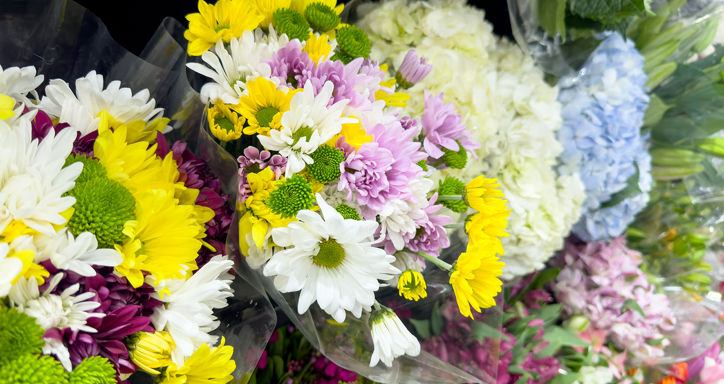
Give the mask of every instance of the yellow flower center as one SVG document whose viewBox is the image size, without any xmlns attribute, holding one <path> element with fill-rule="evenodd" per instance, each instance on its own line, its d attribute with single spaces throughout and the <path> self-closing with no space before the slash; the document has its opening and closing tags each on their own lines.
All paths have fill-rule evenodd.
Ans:
<svg viewBox="0 0 724 384">
<path fill-rule="evenodd" d="M 343 261 L 345 257 L 345 250 L 335 239 L 329 239 L 320 243 L 319 248 L 319 252 L 313 257 L 313 261 L 316 265 L 328 268 L 334 268 L 340 265 Z"/>
</svg>

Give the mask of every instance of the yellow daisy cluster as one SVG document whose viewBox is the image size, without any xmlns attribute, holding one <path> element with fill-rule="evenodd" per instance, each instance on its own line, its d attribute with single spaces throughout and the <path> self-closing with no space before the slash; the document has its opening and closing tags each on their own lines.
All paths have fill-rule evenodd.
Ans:
<svg viewBox="0 0 724 384">
<path fill-rule="evenodd" d="M 269 207 L 265 202 L 270 196 L 271 192 L 275 190 L 277 184 L 273 171 L 268 167 L 257 173 L 252 173 L 247 176 L 251 193 L 247 199 L 237 207 L 242 215 L 239 224 L 239 229 L 240 239 L 244 239 L 246 233 L 251 233 L 255 244 L 259 248 L 263 248 L 266 237 L 268 233 L 272 228 L 279 227 L 284 227 L 294 220 L 293 218 L 283 218 L 278 214 L 273 213 Z M 246 241 L 241 240 L 239 243 L 243 255 L 248 255 L 249 246 Z"/>
<path fill-rule="evenodd" d="M 171 153 L 162 159 L 155 155 L 156 145 L 143 140 L 139 122 L 134 122 L 113 126 L 111 117 L 102 112 L 98 128 L 98 137 L 94 144 L 94 156 L 105 169 L 108 178 L 122 184 L 135 198 L 135 219 L 126 222 L 122 230 L 127 239 L 114 247 L 123 255 L 123 263 L 116 267 L 116 271 L 127 278 L 134 287 L 138 287 L 144 283 L 144 273 L 149 274 L 154 281 L 159 282 L 165 279 L 186 277 L 190 271 L 197 269 L 195 261 L 205 236 L 205 223 L 214 218 L 213 210 L 195 204 L 199 191 L 184 186 Z"/>
<path fill-rule="evenodd" d="M 223 336 L 219 346 L 213 347 L 203 344 L 188 358 L 184 361 L 181 367 L 173 362 L 171 354 L 175 347 L 175 342 L 169 333 L 164 331 L 157 331 L 153 333 L 140 332 L 135 335 L 130 352 L 131 359 L 137 366 L 145 371 L 155 375 L 162 375 L 159 383 L 172 384 L 197 383 L 216 383 L 223 384 L 233 380 L 232 373 L 236 367 L 235 363 L 232 359 L 233 347 L 226 345 Z M 164 369 L 162 373 L 159 369 Z"/>
</svg>

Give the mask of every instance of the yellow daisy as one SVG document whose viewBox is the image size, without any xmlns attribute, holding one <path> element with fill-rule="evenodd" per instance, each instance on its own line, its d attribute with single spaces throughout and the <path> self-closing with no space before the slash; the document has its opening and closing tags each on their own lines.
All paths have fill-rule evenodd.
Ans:
<svg viewBox="0 0 724 384">
<path fill-rule="evenodd" d="M 22 268 L 20 272 L 13 280 L 11 284 L 15 283 L 22 277 L 29 279 L 33 276 L 37 281 L 39 286 L 45 283 L 45 277 L 49 277 L 50 273 L 42 266 L 34 262 L 35 252 L 26 248 L 25 250 L 10 252 L 6 257 L 13 257 L 19 259 L 22 263 Z"/>
<path fill-rule="evenodd" d="M 305 44 L 302 51 L 307 53 L 314 63 L 319 63 L 322 58 L 328 57 L 331 52 L 332 48 L 329 42 L 329 37 L 327 33 L 319 35 L 315 34 L 311 34 L 310 38 L 306 40 Z"/>
<path fill-rule="evenodd" d="M 407 105 L 406 101 L 412 97 L 409 94 L 398 92 L 389 93 L 384 90 L 379 90 L 375 92 L 375 100 L 384 100 L 387 106 L 394 107 L 398 107 L 405 108 Z M 396 83 L 396 81 L 393 77 L 380 83 L 381 86 L 388 88 L 393 88 Z"/>
<path fill-rule="evenodd" d="M 257 8 L 255 0 L 220 0 L 212 5 L 200 0 L 198 5 L 199 13 L 188 14 L 186 18 L 189 22 L 189 29 L 185 31 L 184 36 L 189 42 L 188 47 L 188 53 L 192 56 L 199 56 L 221 40 L 225 43 L 229 43 L 231 39 L 242 36 L 243 32 L 256 29 L 265 18 Z"/>
<path fill-rule="evenodd" d="M 214 137 L 225 142 L 235 140 L 240 138 L 242 134 L 245 121 L 244 117 L 239 114 L 228 105 L 219 102 L 207 109 L 207 117 L 210 130 Z"/>
<path fill-rule="evenodd" d="M 473 318 L 470 307 L 479 312 L 484 308 L 488 308 L 496 305 L 495 298 L 502 289 L 502 281 L 498 278 L 502 273 L 502 269 L 505 264 L 498 259 L 492 247 L 487 245 L 483 242 L 469 243 L 466 251 L 459 256 L 451 271 L 449 282 L 453 288 L 458 306 L 461 314 L 467 317 Z"/>
<path fill-rule="evenodd" d="M 511 210 L 503 210 L 494 214 L 487 214 L 478 212 L 468 217 L 465 223 L 465 230 L 471 243 L 476 243 L 480 241 L 485 241 L 489 237 L 493 238 L 489 244 L 494 246 L 494 251 L 498 254 L 503 255 L 503 249 L 499 237 L 504 237 L 509 236 L 505 231 L 507 224 L 507 218 Z"/>
<path fill-rule="evenodd" d="M 247 86 L 248 94 L 241 97 L 236 109 L 246 120 L 248 126 L 243 129 L 243 133 L 249 135 L 258 134 L 267 136 L 271 128 L 279 131 L 282 127 L 281 120 L 283 113 L 289 110 L 292 97 L 299 91 L 297 90 L 286 92 L 277 89 L 274 83 L 262 77 L 258 77 L 255 79 L 247 82 Z"/>
<path fill-rule="evenodd" d="M 320 3 L 329 6 L 338 15 L 340 15 L 344 8 L 344 4 L 337 5 L 337 0 L 291 0 L 290 8 L 298 12 L 303 15 L 306 8 L 309 4 L 316 3 Z"/>
<path fill-rule="evenodd" d="M 398 286 L 399 295 L 404 297 L 405 299 L 417 301 L 421 298 L 427 297 L 426 290 L 426 283 L 421 273 L 417 271 L 408 269 L 401 274 L 398 280 Z"/>
<path fill-rule="evenodd" d="M 225 340 L 222 336 L 220 346 L 211 348 L 207 345 L 203 344 L 184 362 L 183 366 L 179 369 L 176 364 L 172 364 L 166 371 L 160 384 L 169 384 L 184 383 L 191 384 L 196 383 L 221 384 L 225 384 L 234 379 L 231 374 L 236 367 L 234 360 L 232 361 L 233 347 L 225 345 Z"/>
<path fill-rule="evenodd" d="M 289 224 L 294 218 L 284 219 L 278 214 L 273 213 L 270 208 L 266 205 L 266 201 L 270 196 L 271 193 L 276 187 L 275 175 L 268 166 L 260 172 L 250 174 L 246 177 L 249 183 L 251 194 L 243 204 L 239 208 L 243 214 L 239 224 L 240 238 L 245 239 L 247 233 L 251 233 L 257 248 L 262 248 L 267 234 L 272 228 L 279 227 L 283 227 Z M 240 241 L 241 250 L 246 256 L 248 253 L 248 246 L 245 241 Z"/>
<path fill-rule="evenodd" d="M 500 204 L 494 200 L 500 200 L 504 195 L 500 189 L 500 185 L 496 179 L 492 178 L 486 178 L 482 174 L 466 184 L 463 194 L 463 197 L 468 205 L 472 208 L 478 211 L 485 211 L 491 205 Z"/>
<path fill-rule="evenodd" d="M 276 10 L 290 7 L 291 0 L 254 0 L 256 7 L 260 13 L 263 17 L 263 20 L 259 24 L 260 27 L 267 29 L 273 20 L 273 15 Z"/>
<path fill-rule="evenodd" d="M 157 331 L 153 333 L 145 332 L 138 332 L 133 336 L 131 345 L 129 345 L 130 355 L 131 360 L 140 368 L 147 372 L 158 375 L 160 372 L 154 368 L 166 367 L 172 364 L 171 354 L 176 346 L 174 341 L 169 332 L 163 331 Z"/>
<path fill-rule="evenodd" d="M 4 120 L 8 119 L 14 115 L 13 107 L 15 106 L 15 100 L 10 97 L 4 94 L 0 94 L 0 120 Z"/>
</svg>

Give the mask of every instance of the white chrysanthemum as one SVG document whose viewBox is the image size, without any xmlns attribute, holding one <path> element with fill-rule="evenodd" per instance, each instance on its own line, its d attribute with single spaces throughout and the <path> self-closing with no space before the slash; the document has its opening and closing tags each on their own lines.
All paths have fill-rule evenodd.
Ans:
<svg viewBox="0 0 724 384">
<path fill-rule="evenodd" d="M 390 368 L 395 358 L 406 354 L 410 356 L 418 356 L 420 352 L 420 344 L 416 337 L 410 333 L 398 317 L 392 310 L 383 307 L 382 309 L 372 312 L 369 320 L 374 348 L 371 358 L 370 367 L 374 367 L 381 361 Z"/>
<path fill-rule="evenodd" d="M 10 291 L 14 279 L 19 275 L 24 265 L 20 259 L 13 257 L 7 257 L 10 252 L 10 248 L 8 243 L 0 243 L 0 298 L 5 297 Z"/>
<path fill-rule="evenodd" d="M 563 244 L 564 239 L 578 220 L 585 195 L 580 177 L 575 172 L 556 174 L 557 158 L 563 149 L 556 139 L 556 132 L 561 128 L 560 105 L 557 100 L 557 88 L 547 85 L 535 63 L 516 46 L 505 40 L 498 40 L 492 32 L 492 26 L 484 20 L 482 12 L 465 4 L 463 0 L 441 0 L 419 1 L 393 0 L 369 6 L 360 24 L 369 34 L 373 46 L 372 57 L 399 67 L 408 49 L 413 48 L 433 66 L 434 70 L 420 82 L 405 91 L 413 97 L 408 101 L 407 114 L 420 117 L 424 110 L 424 90 L 436 94 L 444 91 L 446 102 L 453 102 L 475 140 L 484 146 L 477 151 L 480 161 L 470 160 L 464 170 L 446 169 L 440 176 L 455 176 L 466 182 L 481 174 L 498 178 L 511 210 L 506 231 L 511 235 L 502 239 L 505 254 L 502 259 L 506 264 L 503 277 L 510 278 L 539 269 Z"/>
<path fill-rule="evenodd" d="M 38 107 L 50 115 L 58 118 L 60 122 L 68 123 L 83 136 L 96 131 L 99 120 L 98 114 L 104 110 L 116 120 L 123 123 L 139 120 L 150 121 L 163 116 L 163 108 L 155 108 L 155 100 L 151 98 L 149 91 L 145 89 L 133 94 L 131 89 L 122 87 L 120 81 L 111 81 L 105 89 L 103 76 L 92 71 L 85 76 L 75 80 L 75 94 L 71 89 L 68 83 L 60 79 L 52 79 L 45 89 L 45 94 Z"/>
<path fill-rule="evenodd" d="M 274 247 L 269 246 L 269 241 L 271 238 L 271 231 L 268 231 L 265 236 L 263 244 L 261 248 L 257 247 L 256 243 L 251 232 L 246 234 L 245 239 L 249 248 L 245 257 L 245 259 L 251 268 L 258 269 L 262 267 L 272 256 L 274 252 Z"/>
<path fill-rule="evenodd" d="M 579 379 L 574 382 L 574 384 L 608 384 L 614 382 L 614 376 L 612 370 L 607 366 L 582 366 L 579 371 Z"/>
<path fill-rule="evenodd" d="M 0 65 L 0 93 L 9 96 L 19 102 L 23 102 L 25 105 L 32 106 L 33 102 L 27 97 L 30 93 L 36 101 L 38 96 L 36 89 L 43 81 L 44 77 L 40 74 L 38 77 L 36 68 L 31 66 L 21 68 L 17 67 L 11 67 L 4 69 Z"/>
<path fill-rule="evenodd" d="M 55 234 L 53 224 L 59 225 L 65 223 L 66 219 L 60 214 L 75 204 L 75 198 L 63 195 L 74 187 L 75 181 L 82 169 L 82 164 L 76 162 L 64 168 L 65 160 L 71 152 L 76 133 L 71 130 L 63 130 L 56 136 L 53 130 L 40 142 L 32 139 L 30 121 L 24 116 L 16 120 L 14 128 L 0 123 L 0 149 L 3 159 L 0 163 L 0 234 L 13 220 L 19 220 L 29 227 L 43 234 Z"/>
<path fill-rule="evenodd" d="M 36 319 L 37 323 L 44 329 L 56 328 L 60 329 L 69 328 L 74 331 L 82 331 L 92 333 L 97 331 L 86 324 L 87 319 L 93 317 L 101 318 L 106 314 L 89 312 L 99 307 L 100 303 L 93 301 L 87 301 L 95 296 L 95 292 L 86 292 L 77 294 L 80 287 L 77 283 L 65 289 L 60 295 L 50 293 L 55 289 L 65 274 L 60 273 L 53 276 L 44 292 L 40 294 L 36 278 L 20 278 L 12 288 L 9 297 L 12 305 L 18 307 L 19 310 Z"/>
<path fill-rule="evenodd" d="M 192 275 L 188 280 L 180 279 L 168 279 L 163 281 L 164 289 L 171 292 L 160 299 L 165 305 L 156 307 L 151 318 L 155 329 L 168 331 L 177 345 L 172 355 L 173 360 L 178 366 L 202 344 L 215 344 L 217 337 L 208 334 L 219 326 L 219 322 L 213 314 L 213 309 L 227 307 L 226 299 L 234 294 L 230 287 L 233 277 L 229 272 L 234 263 L 225 256 L 217 255 Z"/>
<path fill-rule="evenodd" d="M 427 216 L 425 209 L 428 205 L 427 195 L 433 186 L 433 181 L 427 178 L 419 178 L 411 181 L 410 187 L 413 197 L 405 199 L 391 199 L 386 201 L 384 207 L 378 214 L 380 225 L 381 233 L 386 235 L 390 239 L 397 250 L 402 250 L 405 245 L 405 235 L 413 237 L 417 230 L 416 220 L 418 221 L 423 219 Z"/>
<path fill-rule="evenodd" d="M 379 248 L 374 247 L 374 235 L 378 225 L 375 221 L 360 221 L 344 218 L 333 208 L 326 203 L 320 194 L 316 194 L 316 200 L 322 214 L 309 210 L 302 210 L 297 215 L 297 221 L 291 223 L 286 227 L 273 228 L 272 233 L 273 242 L 283 250 L 276 251 L 263 270 L 264 275 L 274 277 L 274 285 L 282 292 L 300 292 L 297 311 L 303 315 L 315 300 L 322 309 L 329 314 L 338 322 L 343 322 L 346 316 L 346 311 L 350 311 L 355 317 L 360 317 L 363 310 L 369 310 L 374 302 L 376 292 L 380 286 L 379 280 L 386 280 L 401 272 L 391 265 L 396 259 Z"/>
<path fill-rule="evenodd" d="M 331 100 L 334 87 L 333 83 L 326 81 L 320 93 L 315 95 L 315 88 L 309 80 L 305 84 L 303 91 L 294 95 L 290 103 L 290 109 L 282 115 L 281 122 L 283 129 L 270 131 L 269 136 L 258 136 L 260 143 L 267 149 L 280 152 L 280 154 L 288 159 L 285 174 L 286 178 L 304 169 L 305 165 L 313 163 L 310 154 L 342 130 L 342 124 L 353 123 L 357 120 L 342 117 L 342 112 L 348 101 L 344 100 L 328 106 Z"/>
<path fill-rule="evenodd" d="M 334 181 L 329 183 L 325 184 L 320 193 L 326 202 L 331 206 L 335 208 L 341 205 L 346 205 L 354 209 L 361 215 L 362 209 L 357 202 L 355 198 L 350 201 L 347 200 L 347 190 L 338 190 L 338 181 Z"/>
<path fill-rule="evenodd" d="M 70 358 L 70 353 L 68 349 L 65 345 L 62 340 L 55 338 L 49 337 L 44 339 L 45 344 L 42 349 L 42 353 L 45 355 L 54 355 L 58 360 L 67 372 L 72 372 L 72 364 Z"/>
<path fill-rule="evenodd" d="M 57 269 L 70 270 L 82 276 L 90 277 L 98 274 L 92 265 L 115 267 L 122 262 L 122 257 L 120 253 L 114 249 L 98 249 L 98 245 L 96 237 L 91 232 L 83 232 L 76 237 L 69 231 L 65 227 L 56 234 L 48 236 L 37 236 L 35 243 L 37 250 L 35 257 L 35 262 L 41 262 L 49 259 Z"/>
<path fill-rule="evenodd" d="M 246 82 L 257 77 L 271 78 L 271 67 L 264 60 L 271 59 L 280 41 L 274 40 L 269 44 L 262 41 L 256 41 L 254 31 L 245 31 L 241 37 L 231 39 L 227 50 L 222 40 L 219 40 L 213 50 L 209 50 L 203 53 L 201 58 L 208 66 L 197 63 L 188 63 L 187 66 L 192 70 L 213 80 L 203 86 L 200 93 L 201 99 L 204 103 L 220 101 L 227 104 L 238 104 L 240 98 L 246 90 Z"/>
</svg>

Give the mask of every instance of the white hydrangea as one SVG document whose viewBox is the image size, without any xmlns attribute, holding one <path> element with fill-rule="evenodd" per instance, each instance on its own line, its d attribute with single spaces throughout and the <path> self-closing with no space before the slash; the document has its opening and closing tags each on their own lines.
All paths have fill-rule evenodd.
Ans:
<svg viewBox="0 0 724 384">
<path fill-rule="evenodd" d="M 466 182 L 481 174 L 499 179 L 512 212 L 509 218 L 508 231 L 511 236 L 503 239 L 505 268 L 503 278 L 509 278 L 526 274 L 540 268 L 563 245 L 563 241 L 579 217 L 584 195 L 583 186 L 577 174 L 556 174 L 557 157 L 563 151 L 556 139 L 556 131 L 561 128 L 560 105 L 557 101 L 558 89 L 544 83 L 542 71 L 518 47 L 507 41 L 496 38 L 482 11 L 466 5 L 464 0 L 437 0 L 409 2 L 405 0 L 392 0 L 360 6 L 363 18 L 359 25 L 368 32 L 373 46 L 372 55 L 374 59 L 390 63 L 394 69 L 400 65 L 408 49 L 413 48 L 433 66 L 433 71 L 421 82 L 406 90 L 411 96 L 406 112 L 413 116 L 421 116 L 424 110 L 424 89 L 434 94 L 445 92 L 445 102 L 454 103 L 474 137 L 483 147 L 477 151 L 481 161 L 471 161 L 465 169 L 446 171 L 443 176 L 454 175 Z"/>
</svg>

